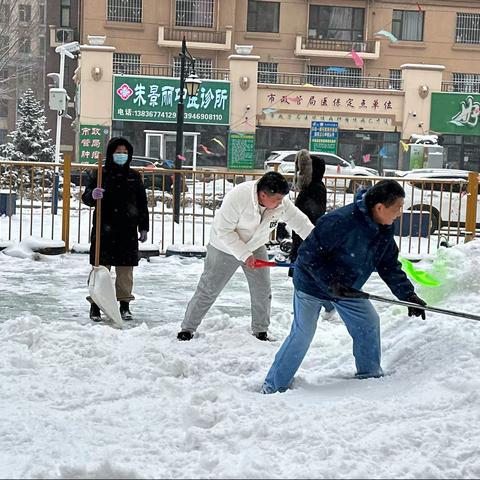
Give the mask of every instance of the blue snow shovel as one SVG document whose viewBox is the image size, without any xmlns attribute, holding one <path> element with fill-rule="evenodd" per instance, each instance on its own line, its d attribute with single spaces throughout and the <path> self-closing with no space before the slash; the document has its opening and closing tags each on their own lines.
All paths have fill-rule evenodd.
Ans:
<svg viewBox="0 0 480 480">
<path fill-rule="evenodd" d="M 96 210 L 96 234 L 95 257 L 95 266 L 93 267 L 88 280 L 89 294 L 92 299 L 105 314 L 112 320 L 115 327 L 119 328 L 123 328 L 123 321 L 119 311 L 115 290 L 110 272 L 105 266 L 99 265 L 100 259 L 101 214 L 101 199 L 97 199 Z M 97 187 L 101 188 L 102 184 L 102 155 L 100 155 L 98 161 Z"/>
</svg>

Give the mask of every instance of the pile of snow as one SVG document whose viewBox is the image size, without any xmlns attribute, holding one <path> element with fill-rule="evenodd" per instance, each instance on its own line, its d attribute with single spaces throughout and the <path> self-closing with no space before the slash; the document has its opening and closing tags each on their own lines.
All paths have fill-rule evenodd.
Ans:
<svg viewBox="0 0 480 480">
<path fill-rule="evenodd" d="M 349 379 L 354 372 L 350 338 L 341 322 L 320 322 L 310 350 L 296 378 L 293 389 L 283 394 L 263 395 L 258 394 L 265 375 L 291 324 L 292 283 L 283 269 L 271 269 L 273 296 L 271 332 L 272 342 L 260 342 L 251 335 L 248 288 L 241 270 L 235 274 L 190 343 L 175 340 L 185 308 L 203 270 L 201 258 L 159 257 L 153 262 L 141 261 L 135 272 L 135 296 L 131 311 L 142 320 L 136 327 L 119 331 L 102 324 L 92 324 L 87 320 L 86 281 L 90 268 L 87 255 L 41 256 L 37 262 L 0 255 L 2 266 L 0 306 L 1 381 L 0 474 L 2 478 L 442 478 L 479 478 L 480 323 L 450 316 L 428 313 L 425 321 L 407 316 L 405 307 L 376 304 L 382 324 L 384 378 L 360 381 Z M 418 290 L 434 306 L 479 314 L 480 241 L 442 250 L 432 259 L 427 257 L 419 265 L 443 281 L 440 288 Z M 392 296 L 378 276 L 373 276 L 364 289 L 381 296 Z"/>
</svg>

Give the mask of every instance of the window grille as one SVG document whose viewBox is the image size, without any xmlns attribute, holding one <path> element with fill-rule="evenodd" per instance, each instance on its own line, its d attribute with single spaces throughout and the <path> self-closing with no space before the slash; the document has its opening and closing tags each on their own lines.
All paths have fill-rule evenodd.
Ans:
<svg viewBox="0 0 480 480">
<path fill-rule="evenodd" d="M 138 23 L 142 23 L 142 0 L 108 0 L 107 11 L 107 20 L 112 21 Z"/>
<path fill-rule="evenodd" d="M 456 43 L 476 44 L 480 44 L 480 14 L 474 13 L 457 13 L 456 30 Z"/>
<path fill-rule="evenodd" d="M 195 73 L 199 78 L 206 79 L 212 79 L 212 68 L 213 68 L 211 59 L 195 59 Z M 173 77 L 180 77 L 181 65 L 181 57 L 175 57 L 173 67 Z M 185 76 L 187 77 L 191 73 L 189 69 L 189 63 L 187 59 L 186 64 L 186 71 L 190 72 Z"/>
<path fill-rule="evenodd" d="M 453 73 L 453 81 L 454 91 L 461 92 L 480 93 L 480 74 L 468 73 Z"/>
<path fill-rule="evenodd" d="M 194 27 L 209 28 L 213 28 L 214 12 L 214 0 L 176 0 L 176 5 L 175 16 L 176 26 L 183 26 Z"/>
<path fill-rule="evenodd" d="M 361 75 L 362 71 L 360 68 L 333 67 L 325 66 L 315 66 L 309 65 L 307 73 L 307 82 L 313 85 L 322 86 L 342 87 L 357 88 L 361 88 Z M 342 69 L 342 73 L 337 72 L 340 68 Z"/>
<path fill-rule="evenodd" d="M 141 56 L 140 54 L 122 53 L 113 53 L 113 74 L 125 74 L 136 75 L 140 74 L 140 66 Z"/>
<path fill-rule="evenodd" d="M 269 62 L 258 62 L 258 72 L 257 79 L 258 83 L 278 83 L 278 64 Z"/>
<path fill-rule="evenodd" d="M 402 88 L 401 83 L 402 85 L 402 71 L 398 69 L 390 69 L 389 72 L 389 88 L 392 89 L 400 90 Z"/>
<path fill-rule="evenodd" d="M 392 33 L 398 40 L 409 41 L 423 41 L 424 11 L 414 11 L 394 10 L 392 20 Z"/>
</svg>

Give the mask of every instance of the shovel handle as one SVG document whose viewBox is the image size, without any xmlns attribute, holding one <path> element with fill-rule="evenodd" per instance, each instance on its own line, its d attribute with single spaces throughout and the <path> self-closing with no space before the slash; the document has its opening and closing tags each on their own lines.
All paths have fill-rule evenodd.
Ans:
<svg viewBox="0 0 480 480">
<path fill-rule="evenodd" d="M 280 262 L 268 261 L 260 259 L 255 259 L 254 262 L 254 268 L 273 267 L 286 267 L 291 268 L 295 266 L 294 264 L 286 262 Z"/>
<path fill-rule="evenodd" d="M 101 199 L 96 199 L 96 228 L 95 232 L 96 237 L 95 252 L 95 267 L 99 267 L 100 257 L 100 247 L 101 225 Z M 102 162 L 103 156 L 101 153 L 98 158 L 97 179 L 97 187 L 100 188 L 102 187 Z"/>
</svg>

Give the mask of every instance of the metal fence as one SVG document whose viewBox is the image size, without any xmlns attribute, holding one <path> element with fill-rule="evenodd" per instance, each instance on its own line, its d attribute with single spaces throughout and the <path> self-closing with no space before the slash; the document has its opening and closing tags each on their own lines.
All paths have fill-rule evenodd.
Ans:
<svg viewBox="0 0 480 480">
<path fill-rule="evenodd" d="M 30 236 L 54 240 L 63 240 L 67 250 L 78 250 L 89 245 L 93 209 L 83 204 L 81 198 L 86 176 L 96 166 L 82 164 L 62 165 L 34 162 L 10 162 L 0 161 L 0 247 L 19 241 Z M 244 181 L 258 178 L 265 172 L 257 171 L 181 170 L 182 183 L 180 221 L 177 225 L 173 220 L 173 196 L 169 189 L 174 170 L 137 168 L 143 178 L 147 193 L 150 222 L 148 245 L 141 247 L 163 253 L 170 244 L 186 244 L 204 246 L 208 241 L 210 228 L 216 211 L 221 205 L 224 195 L 237 184 Z M 423 254 L 436 250 L 443 242 L 453 245 L 467 241 L 480 235 L 480 215 L 478 189 L 478 174 L 471 173 L 468 180 L 405 180 L 400 177 L 395 179 L 401 183 L 406 193 L 404 213 L 395 226 L 397 243 L 402 253 Z M 327 211 L 332 210 L 352 202 L 357 188 L 369 186 L 385 177 L 353 177 L 337 175 L 324 177 L 327 188 Z M 296 192 L 292 188 L 291 199 L 295 198 Z M 293 183 L 293 177 L 286 175 L 287 179 Z M 275 243 L 275 234 L 271 240 Z"/>
</svg>

